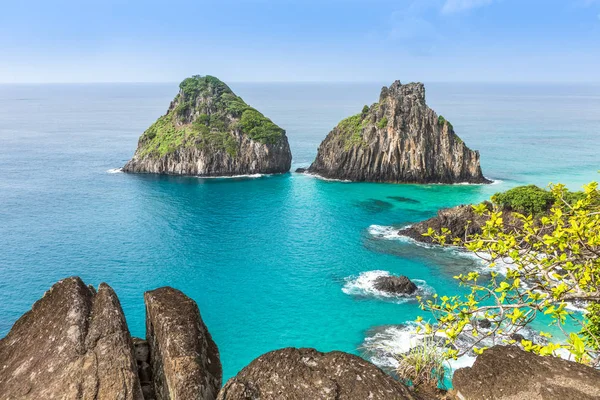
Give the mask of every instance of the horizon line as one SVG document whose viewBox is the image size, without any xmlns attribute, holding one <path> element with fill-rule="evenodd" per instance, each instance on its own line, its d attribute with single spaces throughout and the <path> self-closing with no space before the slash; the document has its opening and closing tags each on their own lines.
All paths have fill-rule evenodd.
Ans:
<svg viewBox="0 0 600 400">
<path fill-rule="evenodd" d="M 445 81 L 441 80 L 421 80 L 417 81 L 411 80 L 399 81 L 409 83 L 415 82 L 451 84 L 600 84 L 600 81 L 551 81 L 511 80 L 501 80 L 497 81 L 479 80 L 468 81 L 464 80 Z M 70 81 L 44 81 L 4 82 L 0 81 L 0 85 L 86 85 L 119 84 L 178 84 L 182 81 Z M 258 84 L 381 84 L 387 81 L 382 80 L 374 81 L 337 81 L 321 80 L 291 81 L 283 80 L 263 81 L 241 80 L 230 80 L 225 83 Z"/>
</svg>

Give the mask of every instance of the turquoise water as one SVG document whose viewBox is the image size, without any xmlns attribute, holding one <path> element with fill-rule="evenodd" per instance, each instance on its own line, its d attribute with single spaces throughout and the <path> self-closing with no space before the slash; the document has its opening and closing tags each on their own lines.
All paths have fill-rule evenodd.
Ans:
<svg viewBox="0 0 600 400">
<path fill-rule="evenodd" d="M 458 272 L 476 267 L 475 262 L 450 251 L 429 249 L 385 237 L 386 227 L 399 226 L 432 216 L 438 208 L 481 200 L 496 192 L 523 183 L 565 182 L 574 188 L 598 178 L 600 142 L 600 86 L 426 84 L 428 103 L 447 118 L 470 147 L 480 150 L 484 175 L 500 182 L 489 186 L 396 185 L 329 182 L 297 174 L 246 179 L 205 179 L 126 175 L 106 172 L 123 165 L 134 151 L 139 134 L 166 109 L 178 85 L 105 85 L 0 85 L 0 336 L 6 334 L 16 319 L 58 279 L 75 274 L 94 286 L 105 280 L 118 292 L 133 335 L 144 336 L 143 291 L 166 285 L 176 286 L 198 302 L 201 313 L 220 349 L 226 379 L 256 357 L 269 350 L 289 346 L 310 346 L 325 351 L 337 349 L 356 353 L 372 328 L 413 320 L 419 313 L 416 303 L 386 301 L 358 290 L 343 292 L 350 279 L 368 271 L 382 270 L 422 280 L 437 293 L 454 293 L 459 290 L 451 277 Z M 364 103 L 376 102 L 381 84 L 231 84 L 236 92 L 287 130 L 294 157 L 293 168 L 309 164 L 320 141 L 341 118 L 359 111 Z M 389 196 L 404 197 L 413 201 L 399 201 Z"/>
</svg>

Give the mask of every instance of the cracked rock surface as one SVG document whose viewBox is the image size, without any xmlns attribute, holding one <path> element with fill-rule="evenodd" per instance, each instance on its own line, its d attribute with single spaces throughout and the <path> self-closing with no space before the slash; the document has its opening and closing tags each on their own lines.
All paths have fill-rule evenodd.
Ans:
<svg viewBox="0 0 600 400">
<path fill-rule="evenodd" d="M 58 282 L 19 319 L 5 338 L 0 340 L 0 399 L 92 399 L 139 400 L 143 399 L 135 363 L 132 342 L 119 301 L 112 288 L 105 284 L 100 285 L 97 292 L 83 283 L 80 278 L 72 277 Z"/>
<path fill-rule="evenodd" d="M 418 399 L 403 384 L 395 380 L 374 365 L 357 356 L 337 351 L 324 353 L 308 348 L 286 348 L 267 353 L 254 360 L 235 377 L 228 381 L 219 394 L 218 400 L 282 400 L 333 399 L 411 400 Z"/>
<path fill-rule="evenodd" d="M 483 176 L 480 166 L 479 153 L 468 148 L 456 134 L 451 124 L 426 105 L 424 84 L 420 83 L 402 84 L 396 80 L 391 86 L 382 89 L 379 101 L 369 107 L 365 106 L 361 113 L 341 121 L 327 136 L 319 146 L 317 157 L 306 172 L 332 179 L 359 181 L 402 183 L 491 183 Z"/>
</svg>

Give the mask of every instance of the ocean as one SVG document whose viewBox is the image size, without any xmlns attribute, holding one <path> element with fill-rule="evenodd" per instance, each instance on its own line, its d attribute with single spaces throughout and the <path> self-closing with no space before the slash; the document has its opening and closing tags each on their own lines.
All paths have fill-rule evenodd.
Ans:
<svg viewBox="0 0 600 400">
<path fill-rule="evenodd" d="M 264 352 L 284 347 L 314 347 L 321 351 L 340 350 L 363 355 L 362 347 L 385 335 L 382 345 L 401 348 L 406 337 L 396 328 L 422 314 L 414 299 L 388 299 L 372 289 L 373 279 L 382 274 L 402 274 L 417 280 L 424 294 L 452 294 L 461 292 L 452 276 L 484 265 L 453 250 L 422 247 L 396 236 L 393 229 L 433 216 L 439 208 L 481 201 L 495 193 L 521 184 L 561 182 L 574 189 L 600 177 L 600 85 L 554 85 L 426 83 L 427 103 L 452 123 L 456 131 L 469 147 L 480 151 L 484 175 L 496 182 L 491 185 L 401 185 L 331 182 L 299 174 L 222 179 L 119 174 L 118 170 L 134 153 L 139 135 L 159 116 L 165 113 L 178 88 L 176 83 L 161 84 L 0 85 L 0 336 L 4 336 L 16 320 L 58 279 L 78 274 L 87 284 L 109 283 L 119 296 L 133 336 L 145 336 L 143 291 L 170 284 L 195 300 L 219 349 L 226 380 Z M 340 119 L 359 112 L 363 105 L 377 101 L 382 84 L 231 83 L 231 89 L 286 130 L 294 157 L 292 169 L 310 164 L 320 142 Z"/>
</svg>

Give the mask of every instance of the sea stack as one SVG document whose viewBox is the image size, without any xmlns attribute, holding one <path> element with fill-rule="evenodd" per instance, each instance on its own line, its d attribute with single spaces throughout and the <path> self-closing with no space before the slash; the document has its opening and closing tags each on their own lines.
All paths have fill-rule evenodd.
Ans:
<svg viewBox="0 0 600 400">
<path fill-rule="evenodd" d="M 384 87 L 381 92 L 379 101 L 369 107 L 365 106 L 361 113 L 342 120 L 326 137 L 319 147 L 316 159 L 306 171 L 326 178 L 357 181 L 401 183 L 491 183 L 482 174 L 478 152 L 469 149 L 455 133 L 451 124 L 426 105 L 424 84 L 420 83 L 402 84 L 396 80 L 390 87 Z"/>
<path fill-rule="evenodd" d="M 162 116 L 143 133 L 139 140 L 137 149 L 133 157 L 123 168 L 123 172 L 203 176 L 230 176 L 252 174 L 265 174 L 284 173 L 289 171 L 292 157 L 285 131 L 261 113 L 247 104 L 224 83 L 215 77 L 197 75 L 186 79 L 179 85 L 180 91 L 171 103 L 166 114 Z"/>
</svg>

